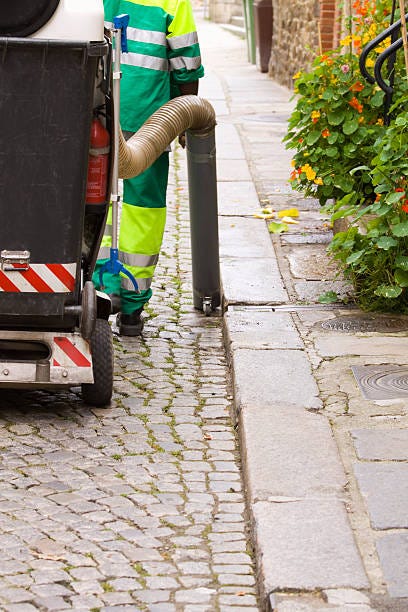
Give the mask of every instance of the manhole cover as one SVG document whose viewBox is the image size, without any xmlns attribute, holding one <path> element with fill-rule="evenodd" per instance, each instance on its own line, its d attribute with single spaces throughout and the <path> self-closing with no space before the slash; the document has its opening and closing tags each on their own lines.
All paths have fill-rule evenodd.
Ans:
<svg viewBox="0 0 408 612">
<path fill-rule="evenodd" d="M 387 366 L 379 365 L 377 366 L 352 366 L 351 369 L 356 380 L 365 399 L 374 400 L 383 400 L 403 398 L 408 397 L 408 368 L 396 365 L 389 365 Z"/>
<path fill-rule="evenodd" d="M 321 322 L 320 325 L 323 329 L 334 331 L 351 332 L 395 332 L 408 330 L 408 319 L 387 316 L 371 315 L 358 315 L 354 316 L 342 316 Z"/>
</svg>

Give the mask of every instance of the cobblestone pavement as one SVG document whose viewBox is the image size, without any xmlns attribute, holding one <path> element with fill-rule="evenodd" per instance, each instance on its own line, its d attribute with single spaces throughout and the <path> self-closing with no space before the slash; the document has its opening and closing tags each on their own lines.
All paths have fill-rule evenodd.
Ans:
<svg viewBox="0 0 408 612">
<path fill-rule="evenodd" d="M 109 409 L 93 409 L 84 405 L 78 392 L 59 393 L 0 391 L 0 549 L 0 610 L 20 612 L 73 609 L 77 611 L 138 610 L 157 612 L 248 611 L 258 610 L 252 562 L 247 537 L 244 503 L 234 429 L 230 417 L 231 402 L 222 338 L 222 320 L 218 315 L 206 318 L 193 310 L 190 271 L 188 211 L 186 185 L 181 181 L 184 152 L 176 150 L 169 191 L 169 211 L 165 242 L 155 281 L 156 288 L 143 338 L 115 338 L 116 365 L 114 401 Z"/>
</svg>

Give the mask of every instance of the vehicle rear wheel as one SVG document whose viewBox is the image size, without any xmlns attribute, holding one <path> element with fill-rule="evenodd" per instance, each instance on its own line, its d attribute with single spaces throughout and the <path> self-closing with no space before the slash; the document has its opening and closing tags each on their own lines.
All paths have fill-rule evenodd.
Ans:
<svg viewBox="0 0 408 612">
<path fill-rule="evenodd" d="M 114 368 L 112 332 L 108 321 L 101 319 L 97 319 L 93 333 L 90 340 L 93 364 L 93 369 L 94 383 L 82 383 L 82 396 L 85 403 L 99 407 L 106 406 L 110 404 L 113 391 L 113 376 Z"/>
</svg>

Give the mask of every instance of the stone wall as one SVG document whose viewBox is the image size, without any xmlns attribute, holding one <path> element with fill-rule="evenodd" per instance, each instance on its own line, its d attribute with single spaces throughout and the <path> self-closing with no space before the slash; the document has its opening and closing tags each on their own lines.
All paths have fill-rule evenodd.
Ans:
<svg viewBox="0 0 408 612">
<path fill-rule="evenodd" d="M 273 0 L 273 30 L 271 56 L 269 67 L 269 75 L 280 83 L 289 87 L 293 87 L 293 74 L 309 66 L 314 54 L 309 49 L 317 50 L 319 45 L 319 30 L 318 25 L 320 18 L 320 4 L 319 0 Z"/>
</svg>

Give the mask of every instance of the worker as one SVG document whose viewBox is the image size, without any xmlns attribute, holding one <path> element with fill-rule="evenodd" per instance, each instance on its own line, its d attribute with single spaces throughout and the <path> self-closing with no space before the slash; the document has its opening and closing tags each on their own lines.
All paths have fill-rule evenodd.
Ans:
<svg viewBox="0 0 408 612">
<path fill-rule="evenodd" d="M 182 95 L 196 95 L 198 91 L 198 81 L 204 74 L 192 8 L 189 0 L 104 0 L 105 26 L 112 29 L 114 17 L 121 14 L 129 14 L 129 25 L 127 29 L 128 52 L 121 55 L 121 84 L 120 123 L 125 138 L 131 137 L 154 112 L 172 98 Z M 124 186 L 119 235 L 119 260 L 136 279 L 139 289 L 137 293 L 129 277 L 103 273 L 103 290 L 111 296 L 112 312 L 117 312 L 117 322 L 120 335 L 139 336 L 143 328 L 143 308 L 152 296 L 151 283 L 159 255 L 165 226 L 169 155 L 167 150 L 144 172 L 135 178 L 124 180 Z M 93 278 L 94 283 L 99 289 L 99 270 L 109 257 L 112 240 L 111 216 L 109 215 Z M 184 135 L 180 135 L 179 140 L 184 147 Z"/>
</svg>

